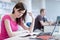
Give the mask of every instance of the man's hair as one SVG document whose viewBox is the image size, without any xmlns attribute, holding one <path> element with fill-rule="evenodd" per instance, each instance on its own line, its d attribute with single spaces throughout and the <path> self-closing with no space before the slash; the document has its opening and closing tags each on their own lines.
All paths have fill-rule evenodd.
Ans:
<svg viewBox="0 0 60 40">
<path fill-rule="evenodd" d="M 40 11 L 41 14 L 45 9 L 42 8 Z"/>
</svg>

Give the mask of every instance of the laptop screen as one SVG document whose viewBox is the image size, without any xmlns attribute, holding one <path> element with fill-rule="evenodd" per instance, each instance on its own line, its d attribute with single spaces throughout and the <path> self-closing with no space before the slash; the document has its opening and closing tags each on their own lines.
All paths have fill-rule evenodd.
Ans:
<svg viewBox="0 0 60 40">
<path fill-rule="evenodd" d="M 57 20 L 56 21 L 59 26 L 60 23 L 60 16 L 57 16 Z"/>
</svg>

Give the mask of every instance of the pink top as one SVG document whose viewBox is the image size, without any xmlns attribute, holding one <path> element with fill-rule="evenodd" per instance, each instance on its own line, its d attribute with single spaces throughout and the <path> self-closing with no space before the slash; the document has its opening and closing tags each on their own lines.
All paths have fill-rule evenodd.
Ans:
<svg viewBox="0 0 60 40">
<path fill-rule="evenodd" d="M 1 24 L 1 33 L 2 39 L 9 38 L 8 34 L 5 27 L 4 21 L 7 19 L 10 21 L 10 24 L 12 31 L 17 31 L 18 30 L 18 26 L 15 20 L 14 22 L 9 15 L 5 15 L 2 19 Z"/>
</svg>

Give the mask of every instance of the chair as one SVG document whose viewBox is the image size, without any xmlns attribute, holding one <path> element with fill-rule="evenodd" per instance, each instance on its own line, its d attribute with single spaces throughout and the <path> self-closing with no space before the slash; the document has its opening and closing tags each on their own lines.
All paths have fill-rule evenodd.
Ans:
<svg viewBox="0 0 60 40">
<path fill-rule="evenodd" d="M 26 24 L 29 28 L 31 24 L 31 22 L 28 22 Z"/>
</svg>

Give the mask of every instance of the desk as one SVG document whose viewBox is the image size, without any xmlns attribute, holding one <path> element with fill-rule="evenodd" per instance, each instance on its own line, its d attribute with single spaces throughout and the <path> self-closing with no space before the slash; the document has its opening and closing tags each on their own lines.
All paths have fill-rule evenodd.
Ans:
<svg viewBox="0 0 60 40">
<path fill-rule="evenodd" d="M 43 40 L 39 38 L 40 39 L 36 38 L 31 38 L 31 35 L 30 37 L 26 37 L 14 36 L 16 37 L 12 37 L 4 40 Z"/>
<path fill-rule="evenodd" d="M 12 37 L 4 40 L 29 40 L 29 37 L 23 38 L 18 36 L 14 36 L 16 37 Z"/>
<path fill-rule="evenodd" d="M 19 36 L 12 37 L 4 40 L 32 40 L 30 38 L 34 36 L 24 37 L 22 37 L 18 35 Z M 56 35 L 58 34 L 54 35 L 53 35 L 55 39 L 56 39 L 60 40 L 60 34 Z M 33 37 L 36 38 L 36 37 L 37 36 Z M 35 39 L 34 38 L 34 40 L 35 40 Z M 39 40 L 39 39 L 38 38 L 38 40 Z"/>
<path fill-rule="evenodd" d="M 53 32 L 53 30 L 55 26 L 44 26 L 44 32 Z M 54 29 L 54 34 L 56 32 L 60 33 L 60 29 L 59 31 L 60 27 L 60 26 L 56 26 L 55 31 Z"/>
<path fill-rule="evenodd" d="M 32 36 L 26 37 L 22 37 L 19 35 L 17 36 L 5 39 L 6 40 L 32 40 L 30 38 L 34 36 Z M 34 34 L 40 34 L 38 33 L 31 33 Z M 35 38 L 36 36 L 33 37 Z M 23 34 L 22 33 L 22 35 L 23 35 Z M 35 39 L 34 39 L 34 40 L 35 40 Z"/>
<path fill-rule="evenodd" d="M 4 40 L 32 40 L 28 38 L 30 38 L 31 37 L 27 37 L 23 38 L 19 36 L 14 36 L 16 37 L 12 37 Z M 56 39 L 60 40 L 60 36 L 55 36 L 55 40 Z M 38 38 L 38 40 L 39 40 L 39 39 Z"/>
</svg>

